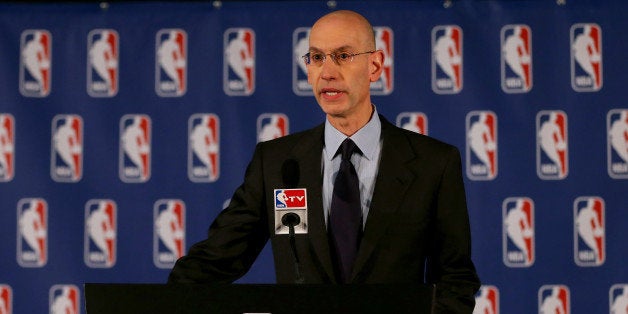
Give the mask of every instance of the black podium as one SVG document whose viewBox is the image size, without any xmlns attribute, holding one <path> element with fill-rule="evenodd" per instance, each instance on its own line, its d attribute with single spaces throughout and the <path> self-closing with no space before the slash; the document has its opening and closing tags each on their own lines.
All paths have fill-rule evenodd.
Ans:
<svg viewBox="0 0 628 314">
<path fill-rule="evenodd" d="M 257 313 L 290 314 L 301 313 L 430 313 L 432 297 L 432 287 L 420 285 L 264 285 L 241 284 L 221 285 L 168 285 L 146 284 L 101 284 L 87 283 L 85 287 L 85 301 L 87 314 L 114 313 L 118 314 L 129 313 L 149 313 L 153 314 L 166 313 L 225 313 L 230 314 Z"/>
</svg>

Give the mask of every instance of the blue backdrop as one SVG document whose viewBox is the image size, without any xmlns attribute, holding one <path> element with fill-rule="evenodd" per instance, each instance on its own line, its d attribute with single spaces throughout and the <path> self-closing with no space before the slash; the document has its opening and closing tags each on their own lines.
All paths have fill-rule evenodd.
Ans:
<svg viewBox="0 0 628 314">
<path fill-rule="evenodd" d="M 318 17 L 334 9 L 354 9 L 364 14 L 375 27 L 378 45 L 388 57 L 383 78 L 371 86 L 378 111 L 397 124 L 456 145 L 462 153 L 473 239 L 473 258 L 483 283 L 476 309 L 483 314 L 485 306 L 504 313 L 532 313 L 556 306 L 573 313 L 625 313 L 628 294 L 627 248 L 628 208 L 628 62 L 627 1 L 465 1 L 301 1 L 152 3 L 0 4 L 0 289 L 0 308 L 15 313 L 51 313 L 66 306 L 83 312 L 83 282 L 164 283 L 175 259 L 206 235 L 207 228 L 240 183 L 256 142 L 316 126 L 325 119 L 312 96 L 298 57 L 307 50 L 308 28 Z M 275 279 L 271 254 L 268 246 L 241 283 L 273 283 Z"/>
</svg>

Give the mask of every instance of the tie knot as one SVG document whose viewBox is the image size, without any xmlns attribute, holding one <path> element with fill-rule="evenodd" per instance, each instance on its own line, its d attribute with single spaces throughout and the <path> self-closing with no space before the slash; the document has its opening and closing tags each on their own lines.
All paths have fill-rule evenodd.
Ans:
<svg viewBox="0 0 628 314">
<path fill-rule="evenodd" d="M 351 157 L 353 153 L 361 153 L 361 152 L 355 143 L 349 138 L 348 138 L 343 141 L 336 154 L 340 153 L 341 155 L 342 160 L 350 160 Z"/>
</svg>

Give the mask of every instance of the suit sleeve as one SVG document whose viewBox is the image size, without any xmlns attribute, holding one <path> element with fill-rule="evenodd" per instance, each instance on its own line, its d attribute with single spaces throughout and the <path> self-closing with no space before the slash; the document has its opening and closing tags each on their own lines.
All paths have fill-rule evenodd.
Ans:
<svg viewBox="0 0 628 314">
<path fill-rule="evenodd" d="M 431 265 L 429 275 L 435 285 L 435 299 L 434 307 L 435 313 L 472 313 L 475 302 L 474 296 L 481 285 L 471 258 L 471 241 L 469 221 L 463 180 L 460 154 L 456 148 L 452 147 L 447 156 L 447 160 L 437 194 L 437 207 L 435 215 L 435 233 L 432 260 L 428 263 Z"/>
<path fill-rule="evenodd" d="M 264 182 L 263 178 L 261 145 L 257 145 L 256 149 L 252 160 L 246 170 L 244 182 L 235 192 L 228 207 L 221 212 L 210 226 L 207 239 L 193 245 L 186 256 L 179 259 L 176 263 L 168 278 L 168 283 L 229 283 L 235 281 L 247 272 L 263 248 L 269 237 L 263 189 Z"/>
</svg>

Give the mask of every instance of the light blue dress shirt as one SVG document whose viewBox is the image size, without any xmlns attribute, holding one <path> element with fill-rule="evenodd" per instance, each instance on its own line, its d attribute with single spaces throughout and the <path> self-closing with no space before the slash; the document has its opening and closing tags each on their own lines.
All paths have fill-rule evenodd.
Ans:
<svg viewBox="0 0 628 314">
<path fill-rule="evenodd" d="M 350 137 L 355 143 L 363 154 L 354 153 L 351 159 L 353 165 L 357 172 L 360 185 L 360 196 L 363 219 L 363 227 L 366 222 L 371 202 L 380 159 L 382 142 L 380 137 L 381 133 L 381 123 L 375 107 L 373 114 L 369 122 L 363 127 Z M 327 223 L 329 215 L 335 179 L 339 169 L 341 160 L 340 154 L 334 157 L 338 149 L 347 136 L 336 129 L 326 120 L 324 135 L 324 141 L 325 143 L 322 154 L 323 182 L 323 203 L 325 222 Z"/>
</svg>

